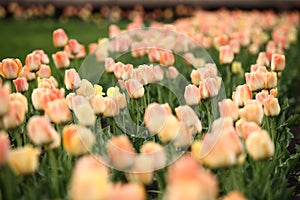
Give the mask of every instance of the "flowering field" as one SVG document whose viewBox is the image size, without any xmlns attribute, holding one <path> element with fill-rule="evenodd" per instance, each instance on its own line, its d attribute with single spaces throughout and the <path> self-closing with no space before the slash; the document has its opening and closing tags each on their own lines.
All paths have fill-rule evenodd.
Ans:
<svg viewBox="0 0 300 200">
<path fill-rule="evenodd" d="M 299 12 L 276 13 L 269 11 L 234 11 L 220 10 L 211 12 L 195 10 L 191 16 L 166 22 L 150 21 L 137 14 L 129 20 L 115 22 L 99 21 L 95 23 L 74 19 L 4 19 L 0 19 L 0 78 L 0 199 L 77 199 L 132 200 L 155 199 L 171 200 L 250 199 L 299 199 L 299 164 L 300 154 L 298 130 L 299 118 L 298 75 L 300 71 L 299 42 Z"/>
</svg>

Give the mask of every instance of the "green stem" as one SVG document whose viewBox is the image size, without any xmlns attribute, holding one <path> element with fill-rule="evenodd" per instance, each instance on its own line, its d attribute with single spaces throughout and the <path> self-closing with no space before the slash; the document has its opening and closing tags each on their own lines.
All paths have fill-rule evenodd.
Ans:
<svg viewBox="0 0 300 200">
<path fill-rule="evenodd" d="M 158 101 L 159 103 L 163 103 L 162 102 L 161 92 L 159 86 L 157 85 Z"/>
<path fill-rule="evenodd" d="M 231 89 L 232 85 L 230 83 L 231 79 L 231 75 L 230 64 L 229 64 L 225 66 L 226 70 L 226 84 L 225 88 L 227 88 L 226 96 L 229 97 L 230 97 L 231 93 Z"/>
<path fill-rule="evenodd" d="M 166 183 L 164 174 L 164 170 L 163 169 L 156 172 L 156 178 L 158 186 L 158 188 L 160 192 L 158 198 L 158 200 L 161 200 L 163 197 L 163 192 L 161 191 L 164 191 L 166 187 Z"/>
<path fill-rule="evenodd" d="M 48 152 L 49 158 L 50 166 L 52 170 L 52 188 L 56 199 L 57 198 L 59 197 L 59 189 L 58 172 L 58 167 L 56 158 L 54 154 L 53 150 L 49 150 Z"/>
</svg>

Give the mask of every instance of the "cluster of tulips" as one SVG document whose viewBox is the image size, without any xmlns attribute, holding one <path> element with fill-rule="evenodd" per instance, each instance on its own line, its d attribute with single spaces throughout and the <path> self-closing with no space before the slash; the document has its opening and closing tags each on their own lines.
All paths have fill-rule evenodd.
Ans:
<svg viewBox="0 0 300 200">
<path fill-rule="evenodd" d="M 139 15 L 127 26 L 127 30 L 122 30 L 116 25 L 111 25 L 109 29 L 110 39 L 102 39 L 97 43 L 89 44 L 89 56 L 86 53 L 85 46 L 74 39 L 70 39 L 62 28 L 53 31 L 53 43 L 59 50 L 52 55 L 53 67 L 47 54 L 42 50 L 35 50 L 26 56 L 25 65 L 17 58 L 5 58 L 0 64 L 0 73 L 3 78 L 0 83 L 0 167 L 8 165 L 16 176 L 28 175 L 39 171 L 39 158 L 57 149 L 77 158 L 68 187 L 68 198 L 73 199 L 101 199 L 105 200 L 126 199 L 142 200 L 147 198 L 146 186 L 166 182 L 159 192 L 161 198 L 166 200 L 189 199 L 248 199 L 239 190 L 220 195 L 218 179 L 212 170 L 243 165 L 246 161 L 248 155 L 255 161 L 270 159 L 275 153 L 274 133 L 261 127 L 263 120 L 270 120 L 280 114 L 281 109 L 277 96 L 277 84 L 286 65 L 284 52 L 292 44 L 296 42 L 299 13 L 293 12 L 284 14 L 280 17 L 272 12 L 247 12 L 222 10 L 214 13 L 203 11 L 195 12 L 192 18 L 179 19 L 172 24 L 152 23 L 153 29 L 143 29 L 143 20 Z M 146 137 L 142 144 L 136 144 L 130 133 L 123 132 L 119 129 L 108 134 L 93 128 L 103 129 L 103 119 L 113 121 L 128 109 L 140 109 L 130 106 L 129 101 L 138 101 L 142 99 L 144 103 L 142 121 L 146 128 Z M 173 83 L 179 81 L 181 68 L 188 68 L 190 77 L 186 77 L 188 84 L 183 86 L 182 95 L 185 102 L 176 107 L 170 107 L 171 102 L 159 102 L 157 97 L 150 98 L 149 85 L 158 84 L 164 80 Z M 205 127 L 203 121 L 208 121 L 210 109 L 202 119 L 197 111 L 204 104 L 222 93 L 222 79 L 230 85 L 230 74 L 225 80 L 219 73 L 218 68 L 224 68 L 232 74 L 239 74 L 245 77 L 245 84 L 237 85 L 235 90 L 217 103 L 219 116 Z M 97 63 L 102 66 L 105 74 L 118 82 L 118 86 L 104 88 L 101 82 L 95 84 L 91 81 L 82 77 L 77 68 L 73 67 L 74 61 L 94 56 Z M 257 55 L 257 61 L 250 66 L 250 72 L 243 73 L 242 63 L 233 60 L 239 53 L 241 47 L 246 47 L 249 53 Z M 195 53 L 199 45 L 207 49 L 215 48 L 219 53 L 219 66 L 207 60 L 202 56 Z M 134 63 L 124 63 L 110 55 L 129 51 Z M 126 183 L 114 182 L 109 178 L 116 169 L 125 173 Z M 64 74 L 64 86 L 54 76 L 54 70 Z M 172 146 L 178 157 L 171 157 L 165 146 Z M 179 52 L 186 66 L 176 66 Z M 146 57 L 147 63 L 135 66 L 134 61 Z M 99 144 L 98 137 L 111 136 L 103 143 Z M 101 149 L 105 154 L 95 153 L 95 148 Z M 267 28 L 272 30 L 271 40 L 267 33 Z M 156 175 L 161 170 L 168 170 L 161 176 Z M 266 42 L 265 51 L 260 51 Z M 60 158 L 51 156 L 54 161 Z M 101 126 L 97 127 L 99 119 Z M 114 124 L 105 126 L 118 126 Z"/>
</svg>

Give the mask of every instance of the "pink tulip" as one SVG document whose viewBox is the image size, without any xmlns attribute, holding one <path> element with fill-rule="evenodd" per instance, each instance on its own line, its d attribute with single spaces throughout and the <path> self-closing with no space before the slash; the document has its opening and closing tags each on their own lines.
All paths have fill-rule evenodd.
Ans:
<svg viewBox="0 0 300 200">
<path fill-rule="evenodd" d="M 115 63 L 113 59 L 110 57 L 107 58 L 106 57 L 104 63 L 105 61 L 105 68 L 106 72 L 110 73 L 113 72 L 114 72 L 115 67 Z"/>
<path fill-rule="evenodd" d="M 242 85 L 238 85 L 236 88 L 236 91 L 232 93 L 232 98 L 235 103 L 240 106 L 244 106 L 247 100 L 252 99 L 252 93 L 249 86 L 246 84 Z"/>
<path fill-rule="evenodd" d="M 96 43 L 91 43 L 88 45 L 88 49 L 89 53 L 91 53 L 96 49 L 97 49 L 99 45 Z"/>
<path fill-rule="evenodd" d="M 114 37 L 120 34 L 121 32 L 120 28 L 116 25 L 112 24 L 109 26 L 109 37 Z"/>
<path fill-rule="evenodd" d="M 266 90 L 264 90 L 260 92 L 255 95 L 255 97 L 256 101 L 262 105 L 263 105 L 263 100 L 267 98 L 269 96 L 269 92 Z"/>
<path fill-rule="evenodd" d="M 237 132 L 239 136 L 245 138 L 243 139 L 247 140 L 248 136 L 252 133 L 256 131 L 261 131 L 261 128 L 257 123 L 253 122 L 249 122 L 243 119 L 241 119 L 237 121 L 235 125 L 237 127 L 235 127 Z"/>
<path fill-rule="evenodd" d="M 161 51 L 160 49 L 155 47 L 151 47 L 150 49 L 149 47 L 148 53 L 148 57 L 149 61 L 153 63 L 154 62 L 159 62 L 160 60 L 160 51 Z"/>
<path fill-rule="evenodd" d="M 174 64 L 175 60 L 173 53 L 170 51 L 160 51 L 160 64 L 164 66 L 170 66 Z"/>
<path fill-rule="evenodd" d="M 245 120 L 249 122 L 254 122 L 260 125 L 262 123 L 264 112 L 262 106 L 255 100 L 250 100 L 252 101 L 247 101 L 245 107 L 239 110 L 240 117 Z"/>
<path fill-rule="evenodd" d="M 8 156 L 10 147 L 10 140 L 8 134 L 4 131 L 0 131 L 0 167 L 6 164 L 8 160 Z"/>
<path fill-rule="evenodd" d="M 35 53 L 31 53 L 26 56 L 26 60 L 25 63 L 27 67 L 28 65 L 29 70 L 32 72 L 38 71 L 42 63 L 41 60 L 40 55 Z"/>
<path fill-rule="evenodd" d="M 147 142 L 141 146 L 140 151 L 141 154 L 148 157 L 152 160 L 152 171 L 160 169 L 166 166 L 167 160 L 166 153 L 162 145 L 159 144 L 154 142 Z"/>
<path fill-rule="evenodd" d="M 258 64 L 260 66 L 269 66 L 270 62 L 267 56 L 267 53 L 265 52 L 260 52 L 258 55 L 256 62 L 256 64 Z"/>
<path fill-rule="evenodd" d="M 64 47 L 68 42 L 68 37 L 64 30 L 60 28 L 53 31 L 53 41 L 54 47 Z"/>
<path fill-rule="evenodd" d="M 230 99 L 223 99 L 222 101 L 218 103 L 220 114 L 221 117 L 231 117 L 235 122 L 239 117 L 239 109 L 237 104 Z"/>
<path fill-rule="evenodd" d="M 70 49 L 71 54 L 76 55 L 80 52 L 80 46 L 79 42 L 75 39 L 71 39 L 68 41 L 68 45 Z"/>
<path fill-rule="evenodd" d="M 232 62 L 234 58 L 234 53 L 232 49 L 229 45 L 225 45 L 227 46 L 221 46 L 219 49 L 219 58 L 220 64 L 228 64 Z"/>
<path fill-rule="evenodd" d="M 200 103 L 201 95 L 200 97 L 200 92 L 199 87 L 198 89 L 195 85 L 191 85 L 191 84 L 187 86 L 186 86 L 185 90 L 184 95 L 185 100 L 188 105 L 196 105 Z"/>
<path fill-rule="evenodd" d="M 265 73 L 264 76 L 264 88 L 267 89 L 271 89 L 276 87 L 277 85 L 277 74 L 274 72 L 267 72 L 269 73 Z"/>
<path fill-rule="evenodd" d="M 28 80 L 26 81 L 31 81 L 35 79 L 36 78 L 36 74 L 34 72 L 30 72 L 29 67 L 28 67 L 25 65 L 20 72 L 19 77 L 24 77 Z"/>
<path fill-rule="evenodd" d="M 38 54 L 40 57 L 41 63 L 44 64 L 49 64 L 49 58 L 47 54 L 42 50 L 35 50 L 31 53 Z"/>
<path fill-rule="evenodd" d="M 9 94 L 9 100 L 10 102 L 17 101 L 21 102 L 24 108 L 26 113 L 28 112 L 28 101 L 26 97 L 26 96 L 23 95 L 23 94 L 16 92 L 18 93 L 13 93 Z"/>
<path fill-rule="evenodd" d="M 179 74 L 178 70 L 174 67 L 173 66 L 169 66 L 171 67 L 168 67 L 167 72 L 167 77 L 170 79 L 176 79 Z"/>
<path fill-rule="evenodd" d="M 125 82 L 125 86 L 128 93 L 130 97 L 130 98 L 134 98 L 135 99 L 140 98 L 144 96 L 144 88 L 142 84 L 135 79 L 130 79 L 126 81 Z"/>
<path fill-rule="evenodd" d="M 55 66 L 59 69 L 66 68 L 70 65 L 70 61 L 68 56 L 66 52 L 64 51 L 59 51 L 52 55 L 52 56 Z"/>
<path fill-rule="evenodd" d="M 280 106 L 278 102 L 278 99 L 273 97 L 269 97 L 263 100 L 264 112 L 266 116 L 272 116 L 270 117 L 278 116 L 280 112 Z"/>
<path fill-rule="evenodd" d="M 20 60 L 19 59 L 9 58 L 5 58 L 7 59 L 3 59 L 1 63 L 0 61 L 0 75 L 7 79 L 14 79 L 18 77 L 20 73 L 22 68 L 22 64 Z"/>
<path fill-rule="evenodd" d="M 186 123 L 189 127 L 191 131 L 191 133 L 195 135 L 195 134 L 200 133 L 202 129 L 202 125 L 201 122 L 196 114 L 192 108 L 186 105 L 182 105 L 184 106 L 180 106 L 176 108 L 175 109 L 176 115 L 178 119 L 182 122 Z"/>
<path fill-rule="evenodd" d="M 201 99 L 204 99 L 216 96 L 218 93 L 221 86 L 221 79 L 220 77 L 216 77 L 214 78 L 208 78 L 200 82 L 199 87 Z"/>
<path fill-rule="evenodd" d="M 49 65 L 44 65 L 43 63 L 40 67 L 40 69 L 35 73 L 41 78 L 49 78 L 51 75 L 51 69 Z"/>
<path fill-rule="evenodd" d="M 22 102 L 18 101 L 11 101 L 9 104 L 9 112 L 4 115 L 2 119 L 3 125 L 3 126 L 6 130 L 10 129 L 14 129 L 21 125 L 24 122 L 25 118 L 26 111 Z"/>
<path fill-rule="evenodd" d="M 56 89 L 58 87 L 58 83 L 56 79 L 52 76 L 51 76 L 48 78 L 38 79 L 38 88 L 52 89 Z"/>
<path fill-rule="evenodd" d="M 245 73 L 246 81 L 247 85 L 251 86 L 250 87 L 251 91 L 255 91 L 260 90 L 264 88 L 264 74 L 262 73 L 256 72 L 252 72 L 250 73 Z"/>
<path fill-rule="evenodd" d="M 285 60 L 285 56 L 280 54 L 273 54 L 272 57 L 271 64 L 271 68 L 273 71 L 280 72 L 284 70 L 286 64 Z"/>
<path fill-rule="evenodd" d="M 13 81 L 14 84 L 17 91 L 18 92 L 23 92 L 27 91 L 29 86 L 26 78 L 22 77 L 18 78 L 14 80 Z"/>
<path fill-rule="evenodd" d="M 1 84 L 0 89 L 0 117 L 1 117 L 9 111 L 9 95 L 11 92 L 11 90 L 10 85 L 6 84 L 2 86 Z"/>
<path fill-rule="evenodd" d="M 231 39 L 233 40 L 230 40 L 229 45 L 233 52 L 236 54 L 240 53 L 240 44 L 239 40 L 235 39 Z"/>
<path fill-rule="evenodd" d="M 81 80 L 78 73 L 77 73 L 75 69 L 70 69 L 65 71 L 64 82 L 66 86 L 67 89 L 70 90 L 74 89 L 79 88 L 81 84 Z"/>
<path fill-rule="evenodd" d="M 103 112 L 103 115 L 106 117 L 114 117 L 118 115 L 119 115 L 119 108 L 120 110 L 118 99 L 110 97 L 104 97 L 105 108 Z"/>
<path fill-rule="evenodd" d="M 55 124 L 65 123 L 71 120 L 72 116 L 70 111 L 66 100 L 64 99 L 56 99 L 47 103 L 45 108 L 44 109 L 46 114 L 48 115 L 52 122 L 57 123 Z"/>
</svg>

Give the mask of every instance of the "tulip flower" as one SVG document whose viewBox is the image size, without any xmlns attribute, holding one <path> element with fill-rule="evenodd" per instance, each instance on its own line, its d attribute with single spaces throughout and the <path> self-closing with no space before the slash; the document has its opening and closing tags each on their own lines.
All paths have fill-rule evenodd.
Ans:
<svg viewBox="0 0 300 200">
<path fill-rule="evenodd" d="M 270 62 L 267 56 L 266 52 L 260 52 L 258 55 L 256 62 L 256 64 L 258 64 L 260 66 L 269 66 Z"/>
<path fill-rule="evenodd" d="M 12 129 L 16 128 L 22 124 L 24 122 L 25 118 L 26 110 L 24 107 L 23 103 L 19 101 L 11 101 L 9 104 L 9 112 L 4 115 L 2 119 L 3 125 L 5 129 Z"/>
<path fill-rule="evenodd" d="M 214 78 L 208 78 L 202 81 L 200 81 L 199 85 L 200 95 L 201 99 L 205 99 L 216 96 L 218 93 L 221 86 L 221 79 L 220 77 L 216 77 Z"/>
<path fill-rule="evenodd" d="M 103 114 L 106 108 L 105 101 L 104 97 L 100 94 L 96 94 L 96 95 L 90 98 L 89 100 L 90 104 L 94 111 L 96 115 L 99 114 Z"/>
<path fill-rule="evenodd" d="M 194 135 L 201 132 L 202 128 L 202 126 L 201 122 L 196 114 L 192 108 L 186 105 L 182 105 L 184 106 L 180 106 L 176 108 L 175 109 L 176 115 L 178 119 L 182 122 L 186 123 L 188 125 L 190 129 L 192 134 Z"/>
<path fill-rule="evenodd" d="M 118 108 L 120 109 L 124 109 L 127 105 L 125 94 L 120 92 L 119 88 L 116 86 L 114 87 L 112 87 L 108 88 L 107 93 L 107 97 L 113 98 L 117 100 L 118 104 Z"/>
<path fill-rule="evenodd" d="M 159 144 L 154 142 L 146 142 L 141 146 L 140 151 L 141 154 L 148 157 L 152 160 L 152 171 L 160 169 L 166 166 L 167 162 L 167 160 L 166 153 L 162 145 Z"/>
<path fill-rule="evenodd" d="M 237 132 L 239 136 L 245 138 L 243 139 L 247 140 L 248 136 L 252 133 L 256 131 L 261 131 L 261 128 L 257 123 L 253 122 L 249 122 L 243 119 L 241 119 L 237 121 L 235 125 L 237 127 L 235 127 Z"/>
<path fill-rule="evenodd" d="M 160 51 L 160 64 L 164 66 L 170 66 L 174 64 L 175 60 L 173 53 L 170 51 Z"/>
<path fill-rule="evenodd" d="M 119 103 L 118 99 L 110 97 L 104 97 L 104 104 L 105 108 L 103 112 L 103 115 L 106 117 L 114 117 L 118 115 L 119 115 L 119 111 L 120 107 L 119 108 Z"/>
<path fill-rule="evenodd" d="M 27 55 L 26 58 L 25 62 L 27 67 L 28 67 L 31 72 L 35 72 L 38 71 L 42 63 L 41 64 L 41 59 L 39 54 L 33 53 L 31 53 Z"/>
<path fill-rule="evenodd" d="M 126 64 L 126 65 L 120 62 L 116 62 L 118 63 L 115 63 L 114 69 L 114 73 L 115 77 L 119 79 L 125 74 L 133 69 L 133 65 L 129 64 Z"/>
<path fill-rule="evenodd" d="M 176 79 L 179 74 L 178 70 L 174 67 L 173 66 L 169 66 L 171 67 L 168 67 L 167 72 L 167 77 L 170 79 Z"/>
<path fill-rule="evenodd" d="M 15 149 L 13 149 L 9 152 L 8 161 L 10 167 L 14 173 L 17 176 L 30 174 L 36 171 L 38 167 L 39 163 L 38 156 L 39 158 L 40 151 L 37 149 L 29 145 L 23 147 L 19 147 Z"/>
<path fill-rule="evenodd" d="M 39 145 L 48 145 L 52 143 L 55 139 L 56 137 L 60 137 L 58 132 L 53 128 L 49 119 L 47 116 L 34 116 L 29 119 L 27 127 L 27 134 L 28 136 L 34 144 Z"/>
<path fill-rule="evenodd" d="M 283 71 L 286 65 L 285 56 L 280 54 L 273 54 L 272 56 L 271 65 L 271 69 L 274 71 L 279 72 Z"/>
<path fill-rule="evenodd" d="M 113 59 L 110 57 L 106 58 L 105 57 L 104 63 L 105 61 L 105 66 L 104 64 L 106 72 L 110 73 L 113 72 L 114 72 L 115 67 L 115 63 Z"/>
<path fill-rule="evenodd" d="M 160 50 L 159 48 L 151 47 L 153 48 L 149 48 L 148 53 L 148 57 L 149 61 L 153 63 L 154 62 L 159 62 L 160 60 Z"/>
<path fill-rule="evenodd" d="M 14 84 L 17 91 L 18 92 L 23 92 L 27 91 L 29 86 L 26 78 L 22 77 L 18 78 L 14 80 L 13 81 Z"/>
<path fill-rule="evenodd" d="M 57 124 L 64 123 L 65 123 L 71 120 L 72 116 L 70 111 L 66 100 L 64 99 L 56 99 L 47 103 L 45 109 L 44 107 L 45 112 L 49 117 L 51 121 Z"/>
<path fill-rule="evenodd" d="M 77 76 L 75 72 L 77 72 L 72 70 L 70 72 L 69 70 L 65 76 L 66 76 L 70 76 L 69 79 L 66 77 L 65 79 L 66 85 L 70 86 L 71 87 L 78 87 L 78 84 L 80 87 L 76 90 L 76 94 L 81 96 L 88 97 L 93 96 L 94 94 L 94 88 L 93 86 L 88 80 L 84 79 L 81 80 L 80 85 L 78 78 L 80 79 L 81 78 Z M 73 80 L 74 80 L 73 86 L 72 84 Z M 66 83 L 69 82 L 70 80 L 70 83 Z"/>
<path fill-rule="evenodd" d="M 116 168 L 120 170 L 125 170 L 132 166 L 134 162 L 135 152 L 131 142 L 128 138 L 128 137 L 124 135 L 119 135 L 121 136 L 115 136 L 110 139 L 106 144 L 106 149 L 112 165 Z"/>
<path fill-rule="evenodd" d="M 126 81 L 125 84 L 126 89 L 130 97 L 130 98 L 134 98 L 135 99 L 140 98 L 144 96 L 144 88 L 143 86 L 138 80 L 134 79 L 130 79 Z"/>
<path fill-rule="evenodd" d="M 159 131 L 158 135 L 160 140 L 165 143 L 169 142 L 176 139 L 174 138 L 179 134 L 180 134 L 181 123 L 179 121 L 174 115 L 167 115 L 167 116 L 161 130 Z"/>
<path fill-rule="evenodd" d="M 63 142 L 64 149 L 65 149 L 70 155 L 77 156 L 84 154 L 90 151 L 95 142 L 95 136 L 89 129 L 84 127 L 84 126 L 79 125 L 75 125 L 71 125 L 65 126 L 62 132 Z"/>
<path fill-rule="evenodd" d="M 201 95 L 200 97 L 200 92 L 199 87 L 198 89 L 195 85 L 191 85 L 191 84 L 185 87 L 185 89 L 184 96 L 185 100 L 188 105 L 196 105 L 200 103 Z"/>
<path fill-rule="evenodd" d="M 0 106 L 1 104 L 0 109 L 0 117 L 7 113 L 9 110 L 9 95 L 11 91 L 10 85 L 6 84 L 3 86 L 0 85 Z"/>
<path fill-rule="evenodd" d="M 80 51 L 80 45 L 76 39 L 71 39 L 68 41 L 68 45 L 70 49 L 71 54 L 75 55 L 76 56 Z"/>
<path fill-rule="evenodd" d="M 266 159 L 274 155 L 274 144 L 271 139 L 268 132 L 261 130 L 262 131 L 257 131 L 250 134 L 247 139 L 246 142 L 246 147 L 247 151 L 251 157 L 255 160 L 259 160 Z"/>
<path fill-rule="evenodd" d="M 244 72 L 244 71 L 242 67 L 242 63 L 237 61 L 235 61 L 232 63 L 231 70 L 232 68 L 232 73 L 235 74 L 243 74 Z"/>
<path fill-rule="evenodd" d="M 221 117 L 231 117 L 235 122 L 239 117 L 239 109 L 237 104 L 235 103 L 230 99 L 225 99 L 218 103 L 220 114 Z"/>
<path fill-rule="evenodd" d="M 28 80 L 26 81 L 31 81 L 35 79 L 36 78 L 36 74 L 34 72 L 30 72 L 29 67 L 28 67 L 25 65 L 21 70 L 19 76 L 20 77 L 24 77 Z"/>
<path fill-rule="evenodd" d="M 141 185 L 137 183 L 130 183 L 124 184 L 116 183 L 109 187 L 108 194 L 106 198 L 108 200 L 114 200 L 118 199 L 127 200 L 145 200 L 146 198 L 146 193 L 145 188 Z"/>
<path fill-rule="evenodd" d="M 245 107 L 240 109 L 239 112 L 241 118 L 249 122 L 255 122 L 260 125 L 262 123 L 264 112 L 261 104 L 255 100 L 251 100 L 249 104 L 249 100 L 246 104 Z"/>
<path fill-rule="evenodd" d="M 1 63 L 0 61 L 0 75 L 7 79 L 14 79 L 18 77 L 22 69 L 22 64 L 20 60 L 19 59 L 9 58 L 5 58 L 7 59 L 3 59 Z"/>
<path fill-rule="evenodd" d="M 88 101 L 82 96 L 74 96 L 72 100 L 72 108 L 78 120 L 79 124 L 86 126 L 93 126 L 96 120 L 96 115 L 95 117 L 94 111 Z"/>
<path fill-rule="evenodd" d="M 247 200 L 247 199 L 241 192 L 237 191 L 232 191 L 230 192 L 225 196 L 221 199 L 223 200 Z"/>
<path fill-rule="evenodd" d="M 70 182 L 69 189 L 69 198 L 72 200 L 95 199 L 105 199 L 107 195 L 109 179 L 108 175 L 109 169 L 103 164 L 103 160 L 101 157 L 94 155 L 87 155 L 89 156 L 84 156 L 78 159 L 75 165 Z"/>
<path fill-rule="evenodd" d="M 46 65 L 42 64 L 41 63 L 40 68 L 36 73 L 40 78 L 49 78 L 51 75 L 51 69 L 49 65 Z"/>
<path fill-rule="evenodd" d="M 264 88 L 265 84 L 265 80 L 264 75 L 263 73 L 256 72 L 253 72 L 249 73 L 245 73 L 246 81 L 247 85 L 249 85 L 251 90 L 252 91 L 256 91 Z"/>
<path fill-rule="evenodd" d="M 233 40 L 230 40 L 229 45 L 233 52 L 236 54 L 240 53 L 240 44 L 239 40 L 235 39 L 231 39 Z"/>
<path fill-rule="evenodd" d="M 232 49 L 229 45 L 224 45 L 226 46 L 221 46 L 219 49 L 219 58 L 220 64 L 228 64 L 232 62 L 234 58 L 234 53 Z"/>
<path fill-rule="evenodd" d="M 115 24 L 111 24 L 109 27 L 109 37 L 114 37 L 120 34 L 121 32 L 120 28 L 116 25 Z"/>
<path fill-rule="evenodd" d="M 236 91 L 232 93 L 232 98 L 235 103 L 240 106 L 244 106 L 247 100 L 252 99 L 252 93 L 250 89 L 250 88 L 251 87 L 246 84 L 242 85 L 238 85 L 236 88 Z"/>
<path fill-rule="evenodd" d="M 60 28 L 53 31 L 53 41 L 54 47 L 64 47 L 68 42 L 68 37 L 64 30 Z"/>
<path fill-rule="evenodd" d="M 26 113 L 28 112 L 28 102 L 27 97 L 22 94 L 17 92 L 18 93 L 13 93 L 9 94 L 9 100 L 10 102 L 17 101 L 21 102 L 24 108 Z"/>
<path fill-rule="evenodd" d="M 47 54 L 42 50 L 35 50 L 31 53 L 38 54 L 40 57 L 41 63 L 44 64 L 49 64 L 49 58 Z"/>
<path fill-rule="evenodd" d="M 272 116 L 270 117 L 278 116 L 280 112 L 280 106 L 278 102 L 278 99 L 273 97 L 267 97 L 267 98 L 263 100 L 264 115 L 265 114 L 267 116 Z"/>
<path fill-rule="evenodd" d="M 56 67 L 56 68 L 61 69 L 69 67 L 70 63 L 69 57 L 68 56 L 66 52 L 64 51 L 60 51 L 56 52 L 56 53 L 52 55 L 53 60 Z"/>
<path fill-rule="evenodd" d="M 8 160 L 8 158 L 10 147 L 10 140 L 8 134 L 4 131 L 0 131 L 0 167 L 6 164 Z"/>
<path fill-rule="evenodd" d="M 75 69 L 70 69 L 65 71 L 64 82 L 66 86 L 67 89 L 69 90 L 79 88 L 81 84 L 81 80 L 78 74 Z"/>
</svg>

